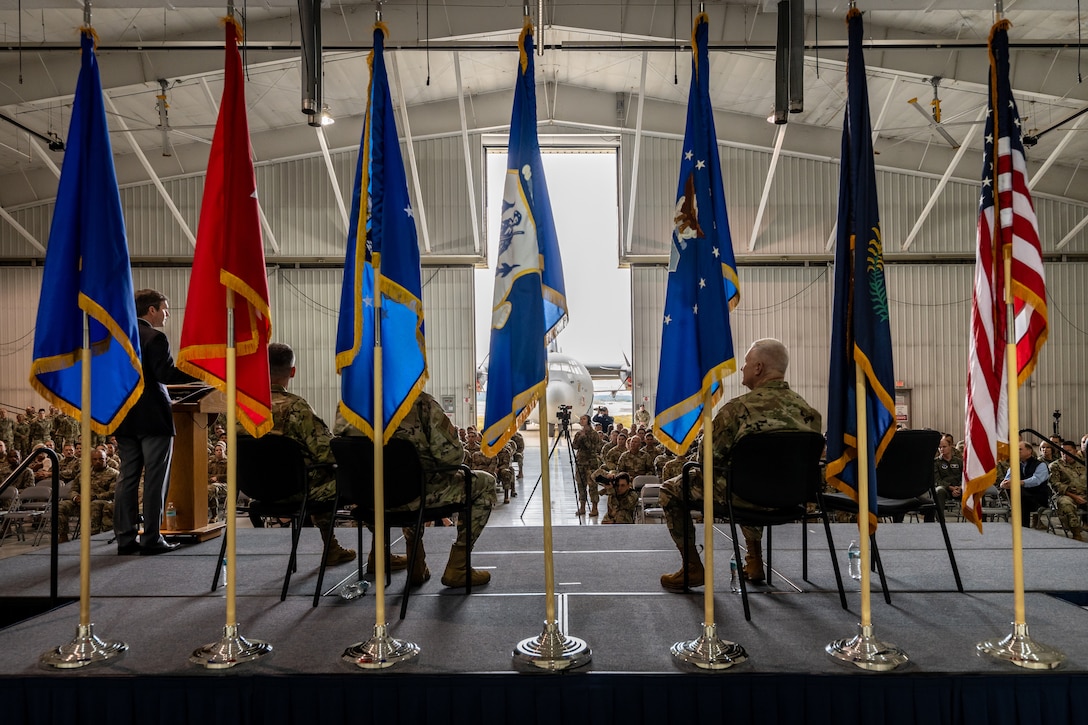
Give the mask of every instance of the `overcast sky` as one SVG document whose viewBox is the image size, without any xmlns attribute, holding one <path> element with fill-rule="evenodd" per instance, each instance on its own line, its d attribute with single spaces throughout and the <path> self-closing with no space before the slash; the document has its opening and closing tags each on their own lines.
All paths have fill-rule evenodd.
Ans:
<svg viewBox="0 0 1088 725">
<path fill-rule="evenodd" d="M 543 159 L 562 257 L 570 322 L 558 336 L 559 350 L 585 363 L 622 363 L 624 355 L 631 356 L 630 280 L 628 271 L 618 268 L 617 162 L 615 153 L 543 153 Z M 507 158 L 505 153 L 488 154 L 487 223 L 489 270 L 476 270 L 476 350 L 478 363 L 482 363 L 488 354 L 498 228 Z"/>
</svg>

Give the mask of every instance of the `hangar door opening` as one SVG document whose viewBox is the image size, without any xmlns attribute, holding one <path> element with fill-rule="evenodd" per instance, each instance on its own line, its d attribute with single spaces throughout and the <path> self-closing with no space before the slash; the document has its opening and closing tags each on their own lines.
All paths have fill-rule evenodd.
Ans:
<svg viewBox="0 0 1088 725">
<path fill-rule="evenodd" d="M 546 146 L 542 137 L 542 154 L 563 265 L 569 321 L 557 338 L 557 352 L 570 356 L 594 372 L 595 405 L 607 405 L 612 413 L 630 416 L 630 395 L 620 374 L 630 371 L 631 344 L 630 271 L 619 267 L 618 151 L 615 147 L 597 148 Z M 508 153 L 505 146 L 486 147 L 486 240 L 488 268 L 475 271 L 475 346 L 477 367 L 481 380 L 487 373 L 495 267 Z M 484 413 L 484 394 L 477 392 L 477 418 L 482 421 Z"/>
</svg>

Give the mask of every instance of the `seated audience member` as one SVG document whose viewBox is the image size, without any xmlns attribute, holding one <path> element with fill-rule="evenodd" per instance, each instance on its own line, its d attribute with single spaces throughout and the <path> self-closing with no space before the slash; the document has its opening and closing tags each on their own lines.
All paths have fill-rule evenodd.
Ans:
<svg viewBox="0 0 1088 725">
<path fill-rule="evenodd" d="M 613 481 L 614 493 L 608 497 L 606 516 L 601 520 L 601 524 L 634 524 L 639 497 L 637 492 L 632 488 L 630 476 L 625 472 L 620 472 Z"/>
<path fill-rule="evenodd" d="M 1088 540 L 1083 530 L 1078 508 L 1088 503 L 1085 466 L 1072 457 L 1077 451 L 1075 442 L 1064 440 L 1061 460 L 1050 463 L 1050 484 L 1056 495 L 1054 503 L 1063 527 L 1075 539 L 1082 541 Z"/>
<path fill-rule="evenodd" d="M 91 453 L 90 491 L 91 495 L 90 507 L 91 511 L 90 533 L 93 535 L 113 528 L 114 495 L 119 473 L 117 469 L 108 466 L 104 449 L 96 448 Z M 58 507 L 58 542 L 68 542 L 70 519 L 79 519 L 81 508 L 81 479 L 73 480 L 69 498 L 61 501 Z"/>
<path fill-rule="evenodd" d="M 1034 456 L 1034 450 L 1030 443 L 1021 440 L 1019 448 L 1020 454 L 1021 496 L 1021 512 L 1022 516 L 1021 525 L 1026 528 L 1032 525 L 1033 518 L 1038 526 L 1038 510 L 1049 505 L 1050 490 L 1048 485 L 1049 477 L 1049 470 L 1045 464 Z M 999 486 L 1003 489 L 1009 489 L 1011 485 L 1011 469 Z"/>
<path fill-rule="evenodd" d="M 19 465 L 22 461 L 19 451 L 14 449 L 6 450 L 6 455 L 2 470 L 3 474 L 0 478 L 6 479 Z M 19 475 L 18 479 L 13 485 L 18 489 L 24 489 L 35 485 L 35 480 L 33 472 L 29 468 L 25 468 Z M 1 441 L 0 445 L 5 445 Z"/>
<path fill-rule="evenodd" d="M 943 434 L 938 447 L 938 452 L 933 464 L 934 474 L 934 482 L 937 498 L 937 505 L 943 510 L 949 500 L 962 501 L 963 473 L 963 463 L 961 454 L 954 448 L 952 435 Z M 926 521 L 933 521 L 933 514 L 926 514 Z"/>
</svg>

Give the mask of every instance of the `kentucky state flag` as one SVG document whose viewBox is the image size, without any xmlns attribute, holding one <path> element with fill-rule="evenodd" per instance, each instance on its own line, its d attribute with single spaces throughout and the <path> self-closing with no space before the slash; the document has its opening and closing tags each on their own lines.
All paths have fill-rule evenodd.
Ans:
<svg viewBox="0 0 1088 725">
<path fill-rule="evenodd" d="M 877 197 L 865 68 L 862 50 L 863 28 L 861 13 L 854 8 L 848 12 L 849 39 L 847 69 L 847 105 L 842 141 L 829 390 L 826 479 L 831 485 L 857 500 L 859 482 L 857 433 L 860 425 L 867 426 L 867 476 L 870 508 L 869 529 L 875 532 L 877 495 L 876 466 L 895 433 L 894 380 L 892 348 Z M 856 369 L 863 371 L 867 419 L 857 421 Z"/>
</svg>

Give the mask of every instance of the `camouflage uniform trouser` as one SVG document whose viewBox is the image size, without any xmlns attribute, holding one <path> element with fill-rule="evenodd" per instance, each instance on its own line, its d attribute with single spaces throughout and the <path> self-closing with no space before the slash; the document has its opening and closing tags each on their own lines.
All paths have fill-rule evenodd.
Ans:
<svg viewBox="0 0 1088 725">
<path fill-rule="evenodd" d="M 583 503 L 587 500 L 587 491 L 589 500 L 596 506 L 599 500 L 599 494 L 598 487 L 595 477 L 597 469 L 589 466 L 583 466 L 579 464 L 576 467 L 576 485 L 579 501 Z"/>
<path fill-rule="evenodd" d="M 682 476 L 677 476 L 663 483 L 659 495 L 659 504 L 663 509 L 665 521 L 668 527 L 669 533 L 680 552 L 684 554 L 684 537 L 686 528 L 689 545 L 693 546 L 696 542 L 693 522 L 689 511 L 685 511 L 682 487 Z M 690 503 L 701 511 L 703 504 L 703 484 L 701 472 L 697 471 L 690 481 Z M 714 504 L 724 508 L 727 504 L 726 498 L 727 488 L 724 478 L 716 477 L 714 485 Z M 745 540 L 761 541 L 763 531 L 762 527 L 741 526 Z M 736 498 L 734 505 L 740 508 L 758 509 L 762 508 Z"/>
<path fill-rule="evenodd" d="M 472 499 L 471 511 L 472 545 L 476 541 L 489 519 L 493 506 L 496 502 L 496 479 L 492 474 L 482 471 L 472 471 L 471 495 Z M 439 481 L 434 484 L 427 483 L 427 505 L 432 506 L 462 502 L 464 497 L 463 483 L 459 475 L 449 481 Z M 465 546 L 467 537 L 465 524 L 462 517 L 458 517 L 456 545 Z M 419 505 L 418 500 L 394 510 L 401 511 L 417 510 Z M 406 534 L 411 529 L 405 529 Z"/>
<path fill-rule="evenodd" d="M 1067 531 L 1076 531 L 1082 528 L 1082 526 L 1077 506 L 1069 496 L 1063 495 L 1058 495 L 1055 499 L 1055 507 L 1058 511 L 1058 515 L 1063 527 Z"/>
<path fill-rule="evenodd" d="M 114 505 L 113 501 L 93 500 L 89 503 L 91 507 L 91 534 L 97 534 L 103 531 L 113 531 L 113 513 Z M 66 537 L 69 531 L 70 519 L 74 518 L 78 520 L 82 504 L 69 500 L 63 500 L 58 507 L 58 533 Z"/>
</svg>

